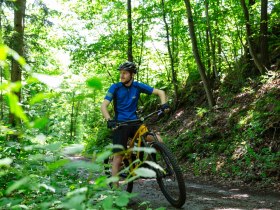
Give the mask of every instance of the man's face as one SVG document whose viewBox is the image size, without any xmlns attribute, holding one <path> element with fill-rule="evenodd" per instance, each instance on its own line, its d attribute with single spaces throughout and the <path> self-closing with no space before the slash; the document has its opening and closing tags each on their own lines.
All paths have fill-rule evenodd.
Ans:
<svg viewBox="0 0 280 210">
<path fill-rule="evenodd" d="M 129 71 L 124 70 L 120 70 L 120 76 L 121 82 L 125 84 L 130 81 L 132 76 L 133 76 L 133 72 L 131 75 Z"/>
</svg>

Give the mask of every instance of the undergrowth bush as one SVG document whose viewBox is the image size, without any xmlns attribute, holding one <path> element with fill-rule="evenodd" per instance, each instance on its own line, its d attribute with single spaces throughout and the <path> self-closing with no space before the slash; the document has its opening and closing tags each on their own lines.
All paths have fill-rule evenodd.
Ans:
<svg viewBox="0 0 280 210">
<path fill-rule="evenodd" d="M 100 126 L 95 133 L 87 138 L 85 144 L 86 142 L 86 148 L 85 146 L 84 154 L 87 155 L 91 154 L 96 151 L 101 151 L 107 146 L 112 143 L 112 131 L 105 126 Z"/>
<path fill-rule="evenodd" d="M 201 106 L 197 106 L 190 117 L 192 121 L 191 126 L 186 128 L 181 133 L 177 135 L 172 144 L 172 149 L 179 152 L 180 159 L 187 160 L 191 163 L 194 174 L 199 175 L 211 174 L 233 179 L 237 178 L 248 182 L 259 181 L 279 180 L 280 176 L 278 168 L 280 162 L 279 151 L 280 153 L 279 135 L 280 131 L 279 127 L 280 111 L 280 93 L 277 84 L 278 80 L 272 81 L 278 76 L 265 76 L 249 78 L 247 74 L 244 79 L 242 75 L 238 80 L 227 78 L 218 91 L 219 95 L 218 109 L 208 110 Z M 182 119 L 178 118 L 169 124 L 166 129 L 174 129 L 179 126 Z M 231 77 L 236 76 L 236 72 L 233 72 Z M 186 110 L 191 109 L 186 106 Z"/>
<path fill-rule="evenodd" d="M 81 152 L 84 148 L 79 145 L 72 145 L 65 147 L 60 143 L 46 144 L 42 145 L 30 144 L 21 144 L 19 148 L 21 152 L 9 149 L 15 147 L 12 145 L 8 146 L 2 139 L 0 144 L 5 145 L 5 149 L 1 149 L 0 167 L 1 169 L 0 178 L 0 209 L 82 209 L 97 209 L 104 208 L 108 209 L 115 208 L 121 208 L 126 206 L 133 195 L 126 192 L 112 191 L 109 187 L 109 183 L 108 179 L 103 172 L 103 159 L 107 157 L 106 153 L 99 153 L 95 155 L 96 158 L 92 161 L 77 160 L 71 161 L 67 156 Z"/>
</svg>

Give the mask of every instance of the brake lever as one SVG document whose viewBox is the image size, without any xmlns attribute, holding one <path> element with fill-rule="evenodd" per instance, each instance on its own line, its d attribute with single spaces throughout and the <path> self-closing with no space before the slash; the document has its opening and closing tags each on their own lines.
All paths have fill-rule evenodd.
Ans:
<svg viewBox="0 0 280 210">
<path fill-rule="evenodd" d="M 117 129 L 121 126 L 117 124 L 116 126 L 112 128 L 112 131 L 118 130 Z"/>
</svg>

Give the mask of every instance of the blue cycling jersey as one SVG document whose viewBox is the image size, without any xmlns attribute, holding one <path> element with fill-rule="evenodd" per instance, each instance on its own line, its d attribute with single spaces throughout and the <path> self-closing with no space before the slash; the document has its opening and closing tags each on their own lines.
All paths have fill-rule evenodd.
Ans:
<svg viewBox="0 0 280 210">
<path fill-rule="evenodd" d="M 115 102 L 115 119 L 119 121 L 133 120 L 138 118 L 137 117 L 136 112 L 139 98 L 141 93 L 149 94 L 149 95 L 153 93 L 153 88 L 148 85 L 144 84 L 140 82 L 132 81 L 134 82 L 130 85 L 132 86 L 127 87 L 120 82 L 118 83 L 113 84 L 109 89 L 105 97 L 105 99 L 111 102 L 114 98 Z"/>
</svg>

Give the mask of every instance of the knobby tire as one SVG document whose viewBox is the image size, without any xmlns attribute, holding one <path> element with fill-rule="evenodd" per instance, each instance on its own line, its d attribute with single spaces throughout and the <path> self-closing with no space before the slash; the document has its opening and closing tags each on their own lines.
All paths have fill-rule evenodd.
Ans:
<svg viewBox="0 0 280 210">
<path fill-rule="evenodd" d="M 186 200 L 186 191 L 184 179 L 180 168 L 174 156 L 170 151 L 163 143 L 159 142 L 153 142 L 152 147 L 157 151 L 156 154 L 155 159 L 154 161 L 164 169 L 164 172 L 160 170 L 156 170 L 157 174 L 157 181 L 161 190 L 163 194 L 166 198 L 174 207 L 179 208 L 183 206 Z M 173 182 L 173 184 L 170 183 Z"/>
</svg>

